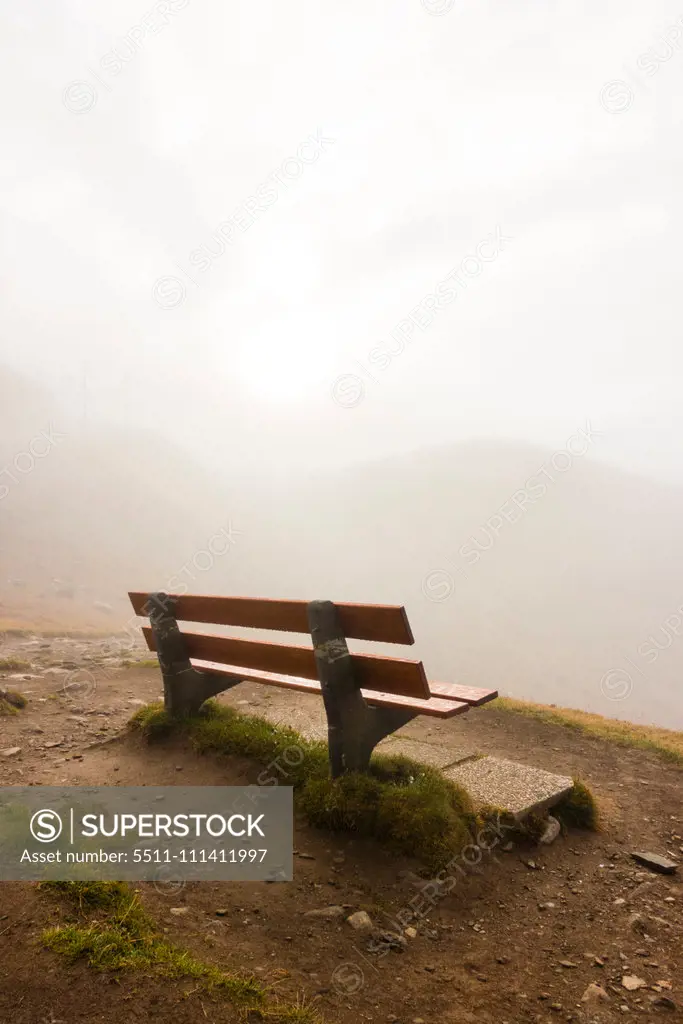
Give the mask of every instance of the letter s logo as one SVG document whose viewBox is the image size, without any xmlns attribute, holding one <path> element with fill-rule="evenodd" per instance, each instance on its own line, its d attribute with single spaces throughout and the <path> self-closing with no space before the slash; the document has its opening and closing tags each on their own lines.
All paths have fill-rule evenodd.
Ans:
<svg viewBox="0 0 683 1024">
<path fill-rule="evenodd" d="M 36 840 L 40 842 L 51 842 L 57 839 L 60 835 L 62 831 L 62 822 L 60 816 L 55 811 L 48 809 L 44 809 L 34 813 L 30 822 L 30 829 L 31 833 Z"/>
</svg>

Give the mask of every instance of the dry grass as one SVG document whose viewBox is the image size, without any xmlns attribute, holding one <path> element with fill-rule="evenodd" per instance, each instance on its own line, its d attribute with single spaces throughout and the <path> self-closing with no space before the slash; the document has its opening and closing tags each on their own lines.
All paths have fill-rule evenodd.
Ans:
<svg viewBox="0 0 683 1024">
<path fill-rule="evenodd" d="M 683 733 L 654 726 L 639 725 L 578 710 L 551 706 L 509 698 L 499 697 L 491 708 L 493 710 L 522 715 L 550 724 L 567 727 L 588 735 L 622 746 L 650 750 L 668 761 L 683 765 Z"/>
<path fill-rule="evenodd" d="M 17 673 L 30 671 L 32 665 L 27 660 L 14 657 L 9 657 L 7 658 L 0 658 L 0 672 L 10 672 Z"/>
</svg>

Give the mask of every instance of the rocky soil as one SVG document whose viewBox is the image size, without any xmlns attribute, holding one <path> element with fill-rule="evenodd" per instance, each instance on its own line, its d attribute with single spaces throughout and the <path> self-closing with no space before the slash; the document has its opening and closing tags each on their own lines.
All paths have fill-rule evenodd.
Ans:
<svg viewBox="0 0 683 1024">
<path fill-rule="evenodd" d="M 404 730 L 407 736 L 432 744 L 462 744 L 584 779 L 598 797 L 604 821 L 600 833 L 571 832 L 544 846 L 502 840 L 488 853 L 471 854 L 456 873 L 457 883 L 448 894 L 418 876 L 419 865 L 348 836 L 317 832 L 298 820 L 296 830 L 295 880 L 291 883 L 190 883 L 182 888 L 140 883 L 143 900 L 170 938 L 220 966 L 247 970 L 271 982 L 289 998 L 304 992 L 328 1022 L 402 1024 L 541 1024 L 558 1021 L 602 1024 L 621 1019 L 683 1019 L 683 889 L 680 866 L 674 875 L 661 875 L 634 861 L 631 852 L 644 849 L 683 863 L 683 771 L 646 752 L 619 748 L 563 728 L 498 712 L 493 705 L 449 722 L 416 721 Z M 21 690 L 29 702 L 18 714 L 0 717 L 0 785 L 120 784 L 238 785 L 256 781 L 260 768 L 242 760 L 199 757 L 179 741 L 149 748 L 121 731 L 135 708 L 161 695 L 159 670 L 138 663 L 150 657 L 142 642 L 129 652 L 114 640 L 6 635 L 0 648 L 0 688 Z M 0 887 L 0 1020 L 20 1024 L 81 1024 L 85 1022 L 144 1021 L 171 1016 L 180 1022 L 230 1022 L 238 1019 L 233 1009 L 191 984 L 130 975 L 99 976 L 81 964 L 69 969 L 39 945 L 40 932 L 63 912 L 30 884 L 7 882 Z M 244 683 L 222 698 L 247 710 L 290 721 L 320 714 L 317 699 Z"/>
</svg>

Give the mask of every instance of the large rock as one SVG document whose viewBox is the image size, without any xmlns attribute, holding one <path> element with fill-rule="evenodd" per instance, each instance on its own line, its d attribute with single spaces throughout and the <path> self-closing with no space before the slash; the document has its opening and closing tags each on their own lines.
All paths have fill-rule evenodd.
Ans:
<svg viewBox="0 0 683 1024">
<path fill-rule="evenodd" d="M 656 872 L 664 874 L 674 874 L 677 870 L 677 864 L 672 860 L 653 853 L 641 852 L 632 852 L 633 859 Z"/>
</svg>

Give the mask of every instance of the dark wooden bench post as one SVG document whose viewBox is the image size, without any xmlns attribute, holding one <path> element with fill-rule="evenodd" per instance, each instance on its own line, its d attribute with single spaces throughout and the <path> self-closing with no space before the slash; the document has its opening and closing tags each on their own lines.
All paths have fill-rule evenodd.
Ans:
<svg viewBox="0 0 683 1024">
<path fill-rule="evenodd" d="M 317 671 L 328 722 L 328 745 L 332 778 L 336 778 L 347 772 L 367 771 L 373 749 L 379 741 L 416 717 L 416 713 L 398 708 L 371 708 L 366 703 L 354 675 L 352 661 L 337 609 L 331 601 L 315 601 L 308 604 L 308 620 L 315 654 Z"/>
<path fill-rule="evenodd" d="M 144 611 L 149 617 L 164 685 L 164 704 L 167 711 L 174 716 L 196 714 L 207 699 L 239 683 L 239 678 L 232 682 L 213 679 L 192 666 L 184 639 L 179 629 L 175 613 L 176 602 L 174 598 L 163 592 L 149 594 Z"/>
</svg>

